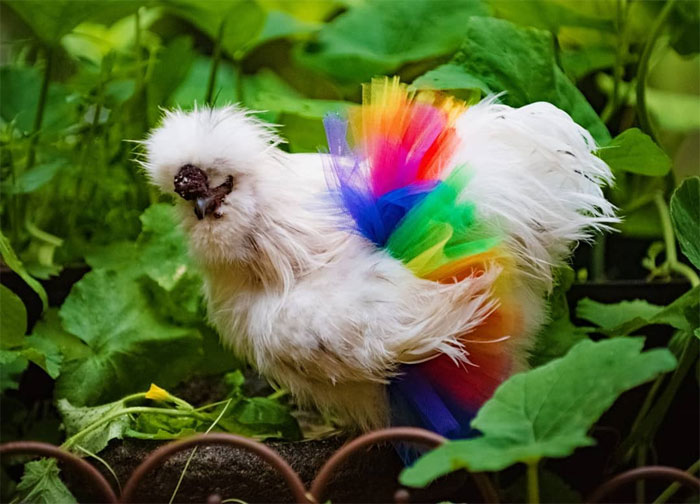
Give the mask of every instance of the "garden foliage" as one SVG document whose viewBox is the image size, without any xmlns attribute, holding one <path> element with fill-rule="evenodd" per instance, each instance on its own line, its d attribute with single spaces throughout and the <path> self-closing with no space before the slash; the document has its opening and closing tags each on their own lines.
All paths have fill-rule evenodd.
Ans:
<svg viewBox="0 0 700 504">
<path fill-rule="evenodd" d="M 150 187 L 138 165 L 139 143 L 159 120 L 162 108 L 239 102 L 278 127 L 290 152 L 315 152 L 325 144 L 321 119 L 327 112 L 341 112 L 361 99 L 360 84 L 379 74 L 396 74 L 416 87 L 443 90 L 473 103 L 489 94 L 514 107 L 544 99 L 565 110 L 597 139 L 599 156 L 612 167 L 617 184 L 607 192 L 623 219 L 618 230 L 624 238 L 647 241 L 648 251 L 642 262 L 652 280 L 686 279 L 693 288 L 666 307 L 635 299 L 606 304 L 587 298 L 569 307 L 566 294 L 573 283 L 615 277 L 615 267 L 604 263 L 605 240 L 598 241 L 587 263 L 560 270 L 550 300 L 550 321 L 538 336 L 531 358 L 532 369 L 505 382 L 472 422 L 482 434 L 474 439 L 451 442 L 424 457 L 400 476 L 405 485 L 421 486 L 452 470 L 498 471 L 518 462 L 528 464 L 529 497 L 534 500 L 538 461 L 565 456 L 593 442 L 589 429 L 622 392 L 652 379 L 657 379 L 617 454 L 618 468 L 649 449 L 682 381 L 696 363 L 699 343 L 700 183 L 695 139 L 700 128 L 700 101 L 697 90 L 700 10 L 698 2 L 611 0 L 576 2 L 561 0 L 422 0 L 386 2 L 373 0 L 114 0 L 79 2 L 67 0 L 6 0 L 0 4 L 8 41 L 0 69 L 0 251 L 4 263 L 34 294 L 42 316 L 35 325 L 28 297 L 0 285 L 0 388 L 3 410 L 2 440 L 35 438 L 57 443 L 79 454 L 93 457 L 114 438 L 170 439 L 213 429 L 253 436 L 298 439 L 301 434 L 282 391 L 266 396 L 244 393 L 243 364 L 219 344 L 215 331 L 207 324 L 199 274 L 167 200 Z M 2 472 L 3 491 L 27 502 L 63 502 L 72 498 L 54 461 L 29 461 L 17 486 Z M 169 389 L 200 375 L 222 376 L 228 393 L 219 403 L 193 406 L 150 383 Z M 89 268 L 62 303 L 50 307 L 45 282 L 72 268 Z M 38 407 L 24 393 L 27 377 L 43 373 L 52 384 L 52 396 Z M 576 494 L 548 471 L 542 470 L 542 496 L 556 500 Z M 641 335 L 652 325 L 669 327 L 667 347 L 644 351 Z"/>
</svg>

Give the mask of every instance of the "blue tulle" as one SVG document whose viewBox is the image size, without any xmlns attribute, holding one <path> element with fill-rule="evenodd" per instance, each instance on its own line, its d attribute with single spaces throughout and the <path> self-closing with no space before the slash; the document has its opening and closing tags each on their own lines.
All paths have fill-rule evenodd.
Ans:
<svg viewBox="0 0 700 504">
<path fill-rule="evenodd" d="M 371 191 L 368 184 L 359 159 L 351 150 L 347 141 L 347 122 L 338 116 L 330 114 L 323 118 L 331 157 L 330 186 L 335 187 L 345 209 L 351 216 L 359 233 L 380 247 L 384 247 L 389 237 L 406 214 L 417 205 L 438 185 L 439 181 L 426 181 L 416 182 L 388 192 L 377 198 Z"/>
<path fill-rule="evenodd" d="M 477 411 L 469 409 L 444 392 L 439 383 L 435 383 L 428 374 L 415 365 L 406 365 L 401 368 L 401 375 L 392 380 L 388 388 L 392 426 L 409 426 L 420 427 L 437 433 L 449 439 L 462 439 L 472 437 L 478 432 L 469 426 Z M 406 465 L 410 465 L 424 452 L 424 448 L 404 443 L 396 443 L 396 450 Z"/>
</svg>

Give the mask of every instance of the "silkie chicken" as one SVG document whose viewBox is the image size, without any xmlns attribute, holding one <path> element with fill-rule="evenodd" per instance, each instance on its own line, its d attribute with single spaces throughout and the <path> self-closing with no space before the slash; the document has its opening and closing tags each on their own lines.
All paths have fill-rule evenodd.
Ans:
<svg viewBox="0 0 700 504">
<path fill-rule="evenodd" d="M 421 426 L 453 439 L 472 435 L 469 424 L 479 407 L 509 375 L 524 369 L 535 334 L 547 319 L 546 295 L 553 285 L 553 269 L 564 262 L 577 242 L 615 221 L 614 210 L 600 189 L 612 179 L 608 166 L 593 154 L 596 147 L 591 135 L 561 110 L 546 102 L 515 109 L 490 98 L 472 106 L 436 92 L 412 91 L 395 79 L 383 78 L 363 87 L 363 105 L 349 110 L 347 119 L 331 114 L 324 121 L 328 142 L 326 154 L 289 154 L 277 148 L 281 141 L 272 129 L 238 106 L 167 112 L 160 126 L 147 138 L 144 168 L 161 191 L 179 195 L 178 211 L 194 257 L 202 264 L 209 316 L 227 346 L 254 365 L 266 377 L 291 391 L 301 405 L 310 404 L 332 414 L 349 429 L 366 430 L 392 425 Z"/>
</svg>

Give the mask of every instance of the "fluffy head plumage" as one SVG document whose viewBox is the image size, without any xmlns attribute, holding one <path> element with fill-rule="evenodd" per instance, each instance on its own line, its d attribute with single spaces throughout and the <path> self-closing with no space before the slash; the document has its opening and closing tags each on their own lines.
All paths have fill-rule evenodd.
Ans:
<svg viewBox="0 0 700 504">
<path fill-rule="evenodd" d="M 252 227 L 256 226 L 260 202 L 257 196 L 268 177 L 266 173 L 277 161 L 279 139 L 272 130 L 247 112 L 233 105 L 221 108 L 196 108 L 192 111 L 173 110 L 165 113 L 162 123 L 145 141 L 146 159 L 143 166 L 152 182 L 164 193 L 176 193 L 175 178 L 183 167 L 194 167 L 202 171 L 209 187 L 233 185 L 230 194 L 220 195 L 220 202 L 214 215 L 201 217 L 196 215 L 193 209 L 194 198 L 177 198 L 183 225 L 192 237 L 191 243 L 197 255 L 203 259 L 230 261 L 238 259 L 245 249 L 243 241 Z"/>
</svg>

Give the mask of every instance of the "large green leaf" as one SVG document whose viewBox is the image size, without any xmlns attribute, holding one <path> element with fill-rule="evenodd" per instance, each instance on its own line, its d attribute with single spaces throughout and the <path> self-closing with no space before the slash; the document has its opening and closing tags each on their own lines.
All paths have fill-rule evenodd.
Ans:
<svg viewBox="0 0 700 504">
<path fill-rule="evenodd" d="M 146 389 L 152 381 L 169 387 L 186 377 L 201 358 L 201 336 L 196 329 L 173 326 L 156 315 L 139 283 L 129 276 L 109 271 L 97 270 L 89 273 L 75 285 L 60 310 L 64 328 L 84 341 L 92 351 L 89 357 L 66 364 L 57 384 L 57 396 L 66 398 L 76 406 L 94 404 L 119 397 L 137 390 Z"/>
<path fill-rule="evenodd" d="M 667 306 L 654 305 L 642 300 L 627 301 L 611 304 L 600 303 L 587 298 L 583 299 L 578 303 L 576 311 L 577 317 L 592 322 L 598 326 L 600 332 L 611 335 L 627 335 L 645 326 L 655 324 L 663 324 L 670 325 L 677 329 L 690 332 L 697 326 L 700 312 L 700 287 L 695 287 Z"/>
<path fill-rule="evenodd" d="M 274 10 L 268 12 L 263 26 L 257 37 L 248 43 L 245 48 L 247 52 L 260 45 L 272 40 L 288 37 L 305 35 L 319 30 L 323 25 L 319 23 L 308 22 L 293 16 L 283 11 Z"/>
<path fill-rule="evenodd" d="M 321 120 L 327 112 L 337 112 L 342 113 L 351 104 L 347 102 L 334 100 L 317 100 L 306 98 L 293 88 L 276 74 L 269 70 L 264 69 L 254 75 L 246 78 L 243 82 L 243 86 L 246 106 L 265 112 L 258 114 L 262 119 L 271 122 L 275 122 L 283 125 L 280 131 L 281 135 L 288 143 L 290 152 L 318 152 L 319 148 L 325 146 L 326 140 L 325 131 Z"/>
<path fill-rule="evenodd" d="M 323 27 L 319 34 L 317 42 L 308 46 L 305 51 L 298 54 L 302 62 L 311 67 L 346 82 L 365 81 L 378 74 L 392 73 L 406 63 L 448 54 L 457 49 L 464 36 L 464 26 L 472 16 L 488 15 L 488 10 L 483 2 L 475 0 L 436 1 L 428 0 L 414 0 L 409 2 L 369 2 L 356 5 Z"/>
<path fill-rule="evenodd" d="M 687 179 L 675 190 L 670 203 L 670 213 L 676 235 L 683 252 L 696 268 L 700 268 L 700 177 L 696 176 Z"/>
<path fill-rule="evenodd" d="M 552 0 L 527 0 L 523 1 L 503 0 L 491 0 L 490 3 L 494 8 L 496 16 L 523 25 L 547 30 L 556 34 L 562 26 L 580 27 L 613 32 L 615 27 L 611 18 L 575 10 L 575 3 Z"/>
<path fill-rule="evenodd" d="M 0 348 L 8 348 L 22 345 L 24 341 L 24 337 L 27 327 L 27 313 L 23 302 L 17 295 L 5 286 L 0 284 Z"/>
<path fill-rule="evenodd" d="M 449 442 L 424 456 L 411 467 L 403 471 L 400 478 L 401 483 L 410 486 L 424 486 L 438 477 L 461 468 L 477 472 L 501 470 L 517 462 L 533 463 L 543 458 L 569 456 L 576 448 L 595 444 L 588 432 L 593 424 L 621 393 L 674 368 L 677 361 L 667 349 L 657 349 L 642 353 L 643 340 L 636 338 L 618 338 L 599 342 L 581 341 L 565 357 L 553 361 L 541 367 L 513 376 L 498 388 L 493 396 L 481 409 L 471 424 L 484 435 L 473 439 Z"/>
<path fill-rule="evenodd" d="M 649 176 L 662 176 L 667 174 L 670 170 L 672 163 L 668 155 L 647 135 L 637 128 L 630 128 L 618 135 L 609 143 L 598 151 L 598 156 L 608 164 L 613 171 L 622 171 Z"/>
<path fill-rule="evenodd" d="M 187 36 L 181 36 L 173 40 L 159 52 L 158 58 L 152 72 L 156 77 L 149 80 L 148 86 L 149 102 L 152 106 L 150 110 L 151 119 L 154 123 L 162 113 L 160 108 L 169 103 L 170 97 L 186 77 L 195 58 L 195 54 L 192 48 L 192 39 Z"/>
<path fill-rule="evenodd" d="M 448 89 L 477 89 L 492 92 L 505 92 L 502 100 L 507 104 L 517 107 L 538 101 L 547 101 L 567 111 L 577 123 L 589 130 L 599 143 L 606 143 L 610 137 L 605 126 L 581 93 L 559 68 L 556 63 L 551 33 L 533 28 L 522 28 L 504 20 L 477 17 L 468 21 L 465 31 L 466 38 L 459 51 L 451 61 L 428 72 L 414 82 L 419 86 L 435 84 Z"/>
<path fill-rule="evenodd" d="M 238 57 L 238 51 L 258 36 L 263 28 L 266 16 L 264 11 L 257 2 L 246 0 L 174 0 L 167 3 L 166 7 L 172 12 L 188 20 L 213 39 L 221 38 L 221 48 L 233 57 Z"/>
<path fill-rule="evenodd" d="M 175 106 L 185 109 L 191 109 L 195 103 L 204 103 L 212 61 L 210 57 L 198 55 L 191 66 L 190 71 L 171 96 L 171 103 Z M 214 89 L 215 105 L 220 106 L 238 101 L 236 90 L 236 85 L 238 78 L 234 67 L 228 61 L 219 61 Z"/>
<path fill-rule="evenodd" d="M 60 471 L 56 459 L 43 459 L 26 463 L 24 469 L 24 473 L 21 480 L 16 488 L 17 492 L 17 501 L 39 504 L 72 504 L 77 502 L 75 498 L 60 479 Z"/>
<path fill-rule="evenodd" d="M 125 16 L 135 11 L 144 1 L 116 0 L 103 0 L 99 2 L 88 0 L 8 0 L 7 4 L 31 27 L 37 37 L 48 45 L 56 45 L 62 36 L 70 32 L 75 27 L 86 20 L 98 20 L 104 22 L 109 22 Z"/>
</svg>

